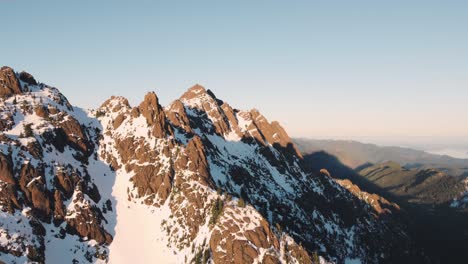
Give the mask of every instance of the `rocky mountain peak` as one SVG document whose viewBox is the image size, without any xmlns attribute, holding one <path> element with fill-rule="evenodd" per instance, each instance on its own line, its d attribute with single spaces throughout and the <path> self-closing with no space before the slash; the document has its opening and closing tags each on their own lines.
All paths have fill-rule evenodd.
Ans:
<svg viewBox="0 0 468 264">
<path fill-rule="evenodd" d="M 241 129 L 251 135 L 263 144 L 270 144 L 275 147 L 282 150 L 286 154 L 291 157 L 295 157 L 302 158 L 302 156 L 289 136 L 279 122 L 275 121 L 270 123 L 266 117 L 261 114 L 259 110 L 255 109 L 251 109 L 250 111 L 246 112 L 241 112 L 238 114 L 242 121 L 243 126 Z"/>
<path fill-rule="evenodd" d="M 22 92 L 22 88 L 18 79 L 15 72 L 14 73 L 13 69 L 7 66 L 3 66 L 0 70 L 0 97 L 7 97 L 16 94 L 21 94 Z"/>
<path fill-rule="evenodd" d="M 216 97 L 216 96 L 212 91 L 208 89 L 208 90 L 204 87 L 198 84 L 196 84 L 187 90 L 179 99 L 180 100 L 185 103 L 193 107 L 200 107 L 201 109 L 204 108 L 199 106 L 201 106 L 205 103 L 214 103 L 220 107 L 224 104 L 224 102 Z"/>
<path fill-rule="evenodd" d="M 106 108 L 110 109 L 113 112 L 118 112 L 120 109 L 125 108 L 130 108 L 130 105 L 128 99 L 124 97 L 120 96 L 112 96 L 104 102 L 100 107 L 101 109 Z"/>
<path fill-rule="evenodd" d="M 173 133 L 166 121 L 166 116 L 162 107 L 159 103 L 159 100 L 157 96 L 154 92 L 150 92 L 145 95 L 144 99 L 138 107 L 139 113 L 145 117 L 148 125 L 152 126 L 152 132 L 155 137 L 161 138 L 167 135 Z"/>
<path fill-rule="evenodd" d="M 206 94 L 207 94 L 207 90 L 202 85 L 196 84 L 195 84 L 186 91 L 180 98 L 180 100 L 188 100 L 192 99 L 196 97 L 202 96 Z"/>
</svg>

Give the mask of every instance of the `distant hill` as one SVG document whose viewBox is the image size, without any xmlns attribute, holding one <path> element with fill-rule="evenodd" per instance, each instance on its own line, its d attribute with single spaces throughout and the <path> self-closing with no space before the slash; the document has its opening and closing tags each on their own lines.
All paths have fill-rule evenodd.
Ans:
<svg viewBox="0 0 468 264">
<path fill-rule="evenodd" d="M 301 152 L 307 155 L 319 151 L 324 151 L 337 157 L 342 163 L 351 168 L 355 169 L 368 163 L 375 164 L 383 163 L 389 161 L 393 161 L 408 168 L 417 168 L 421 169 L 430 168 L 436 168 L 443 171 L 452 176 L 468 176 L 468 159 L 459 159 L 444 155 L 431 154 L 423 151 L 408 148 L 388 146 L 380 146 L 373 144 L 368 144 L 350 140 L 321 140 L 298 138 L 293 140 Z"/>
<path fill-rule="evenodd" d="M 461 263 L 468 258 L 466 247 L 468 240 L 468 193 L 464 191 L 466 187 L 466 181 L 461 177 L 452 177 L 440 170 L 432 168 L 424 168 L 429 165 L 422 165 L 418 168 L 409 168 L 392 161 L 377 164 L 365 163 L 354 170 L 342 162 L 335 156 L 325 151 L 321 150 L 309 153 L 303 152 L 303 168 L 317 174 L 323 169 L 327 170 L 331 176 L 345 181 L 349 179 L 365 192 L 374 193 L 392 202 L 396 202 L 408 216 L 408 224 L 411 236 L 415 238 L 417 244 L 423 247 L 434 263 Z M 343 153 L 343 156 L 352 157 L 351 153 Z"/>
<path fill-rule="evenodd" d="M 385 162 L 385 163 L 369 166 L 358 171 L 359 174 L 367 180 L 375 184 L 389 192 L 400 197 L 404 197 L 409 202 L 431 205 L 449 204 L 465 190 L 465 185 L 456 178 L 448 176 L 446 173 L 435 169 L 409 169 L 401 166 L 395 162 Z"/>
</svg>

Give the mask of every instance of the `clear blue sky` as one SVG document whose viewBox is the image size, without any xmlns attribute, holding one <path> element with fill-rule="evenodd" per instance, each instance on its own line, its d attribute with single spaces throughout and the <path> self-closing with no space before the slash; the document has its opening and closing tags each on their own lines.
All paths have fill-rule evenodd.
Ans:
<svg viewBox="0 0 468 264">
<path fill-rule="evenodd" d="M 134 104 L 140 101 L 147 91 L 155 90 L 164 105 L 180 96 L 191 85 L 199 83 L 214 91 L 216 95 L 239 109 L 259 108 L 270 120 L 279 120 L 293 136 L 340 136 L 345 137 L 368 136 L 419 136 L 468 137 L 468 1 L 250 1 L 42 1 L 0 0 L 0 64 L 28 71 L 41 81 L 56 86 L 76 105 L 94 108 L 111 95 L 124 95 Z"/>
</svg>

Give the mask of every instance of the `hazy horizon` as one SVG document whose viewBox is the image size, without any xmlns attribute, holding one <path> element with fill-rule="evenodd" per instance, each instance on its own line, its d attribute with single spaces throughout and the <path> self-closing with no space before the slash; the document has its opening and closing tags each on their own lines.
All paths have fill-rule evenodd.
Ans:
<svg viewBox="0 0 468 264">
<path fill-rule="evenodd" d="M 415 149 L 427 152 L 432 154 L 447 155 L 455 158 L 468 159 L 468 137 L 431 137 L 419 136 L 405 137 L 371 136 L 315 136 L 313 137 L 297 137 L 297 138 L 317 140 L 342 140 L 346 141 L 349 140 L 367 144 L 374 144 L 380 146 L 392 146 Z"/>
<path fill-rule="evenodd" d="M 333 3 L 329 2 L 305 2 L 285 3 L 274 1 L 242 1 L 234 3 L 207 1 L 167 3 L 145 1 L 139 2 L 111 1 L 65 3 L 54 1 L 2 1 L 0 13 L 5 40 L 0 42 L 0 64 L 30 72 L 40 81 L 57 87 L 76 105 L 87 108 L 95 108 L 112 95 L 126 96 L 133 105 L 141 101 L 146 91 L 155 91 L 165 106 L 178 97 L 191 86 L 199 83 L 236 108 L 243 109 L 257 108 L 270 120 L 278 120 L 293 137 L 320 137 L 340 138 L 378 137 L 397 138 L 426 137 L 428 141 L 444 138 L 451 141 L 468 138 L 468 47 L 468 3 L 460 1 L 394 1 L 390 3 L 367 1 Z"/>
</svg>

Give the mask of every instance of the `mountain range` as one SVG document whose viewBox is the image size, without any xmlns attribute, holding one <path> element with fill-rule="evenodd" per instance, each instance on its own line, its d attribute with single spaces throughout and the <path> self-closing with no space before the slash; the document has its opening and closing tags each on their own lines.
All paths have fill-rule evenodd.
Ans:
<svg viewBox="0 0 468 264">
<path fill-rule="evenodd" d="M 97 109 L 85 110 L 72 104 L 58 89 L 39 82 L 28 72 L 15 72 L 11 67 L 1 67 L 0 75 L 0 262 L 9 263 L 325 263 L 417 263 L 430 261 L 411 236 L 399 206 L 384 198 L 361 189 L 351 181 L 340 180 L 325 172 L 313 172 L 304 164 L 305 158 L 279 123 L 269 121 L 257 110 L 237 110 L 200 85 L 193 86 L 178 99 L 163 108 L 154 92 L 147 93 L 139 105 L 132 107 L 124 97 L 112 96 Z"/>
</svg>

